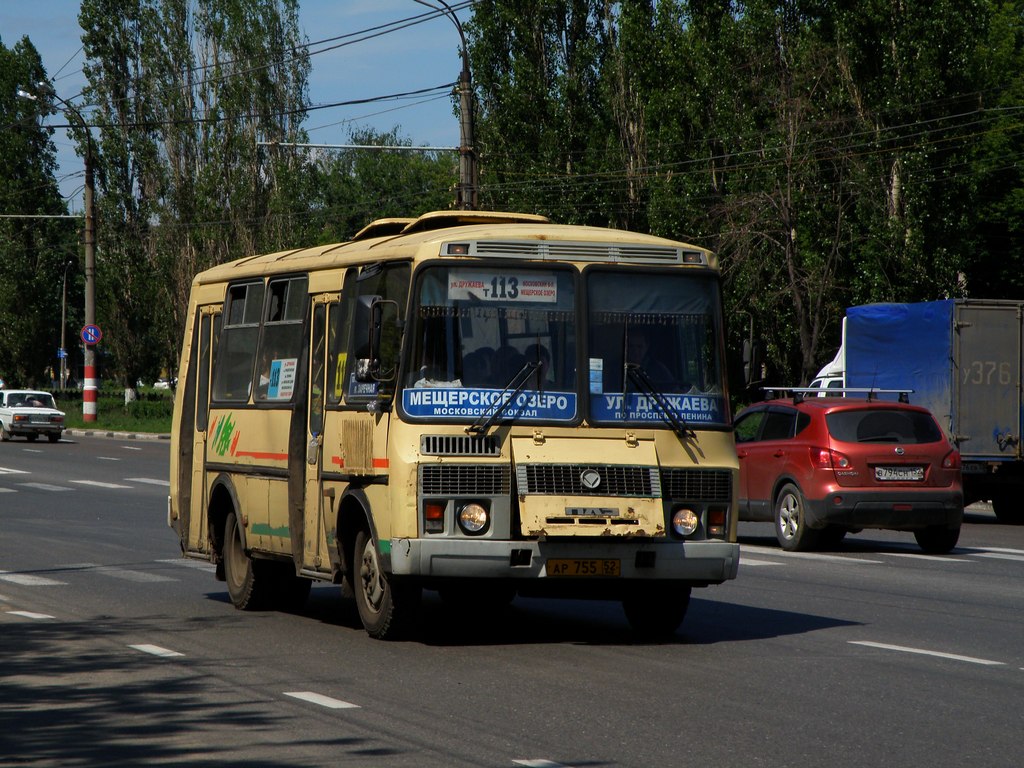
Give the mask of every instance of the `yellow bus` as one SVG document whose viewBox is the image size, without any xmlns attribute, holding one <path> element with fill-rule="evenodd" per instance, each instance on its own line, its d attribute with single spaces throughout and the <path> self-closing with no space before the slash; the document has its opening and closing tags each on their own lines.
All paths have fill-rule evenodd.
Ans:
<svg viewBox="0 0 1024 768">
<path fill-rule="evenodd" d="M 684 619 L 692 588 L 720 584 L 737 574 L 736 505 L 737 465 L 726 386 L 722 303 L 716 257 L 706 249 L 651 236 L 603 228 L 556 225 L 537 215 L 447 210 L 410 219 L 378 219 L 347 242 L 245 258 L 212 268 L 194 278 L 179 368 L 173 420 L 168 518 L 186 557 L 212 560 L 235 608 L 297 608 L 315 580 L 338 584 L 351 593 L 366 631 L 375 638 L 397 637 L 415 626 L 423 590 L 435 590 L 445 602 L 474 611 L 507 603 L 520 594 L 621 600 L 630 625 L 645 636 L 672 634 Z"/>
</svg>

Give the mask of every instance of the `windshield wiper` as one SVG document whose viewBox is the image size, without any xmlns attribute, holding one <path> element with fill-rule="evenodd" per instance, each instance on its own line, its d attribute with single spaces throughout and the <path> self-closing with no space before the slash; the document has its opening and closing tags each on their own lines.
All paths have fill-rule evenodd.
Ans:
<svg viewBox="0 0 1024 768">
<path fill-rule="evenodd" d="M 656 388 L 644 369 L 639 364 L 631 363 L 625 363 L 627 377 L 635 382 L 640 390 L 653 399 L 663 416 L 665 421 L 669 423 L 676 435 L 680 438 L 695 438 L 695 434 L 682 417 L 671 407 L 663 393 Z M 624 408 L 628 391 L 623 394 Z"/>
<path fill-rule="evenodd" d="M 498 395 L 498 403 L 489 414 L 485 411 L 473 424 L 466 428 L 466 432 L 472 435 L 477 436 L 484 434 L 507 409 L 512 402 L 522 393 L 533 374 L 540 367 L 540 363 L 536 361 L 527 361 L 519 371 L 515 374 Z M 506 399 L 503 395 L 514 387 L 511 395 Z"/>
</svg>

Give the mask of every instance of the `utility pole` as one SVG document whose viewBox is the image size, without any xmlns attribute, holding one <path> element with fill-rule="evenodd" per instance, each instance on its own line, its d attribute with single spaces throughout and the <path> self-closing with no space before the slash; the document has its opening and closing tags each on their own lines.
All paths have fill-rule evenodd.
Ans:
<svg viewBox="0 0 1024 768">
<path fill-rule="evenodd" d="M 474 116 L 471 72 L 466 41 L 462 25 L 450 5 L 444 0 L 436 0 L 444 9 L 424 0 L 415 0 L 415 2 L 443 13 L 454 23 L 460 36 L 462 67 L 459 79 L 460 119 L 460 175 L 456 202 L 458 208 L 465 210 L 476 210 L 478 202 L 478 175 L 474 146 Z"/>
</svg>

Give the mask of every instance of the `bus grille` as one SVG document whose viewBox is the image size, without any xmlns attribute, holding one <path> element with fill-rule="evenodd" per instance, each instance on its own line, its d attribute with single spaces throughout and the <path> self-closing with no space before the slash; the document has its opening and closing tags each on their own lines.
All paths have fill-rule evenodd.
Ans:
<svg viewBox="0 0 1024 768">
<path fill-rule="evenodd" d="M 508 495 L 510 491 L 510 473 L 508 465 L 463 465 L 444 464 L 440 465 L 420 465 L 420 486 L 422 495 L 439 496 L 463 496 L 468 495 L 485 496 Z"/>
<path fill-rule="evenodd" d="M 661 492 L 658 470 L 654 467 L 611 465 L 593 465 L 519 464 L 517 468 L 518 491 L 522 494 L 622 497 L 659 497 Z M 596 471 L 601 480 L 596 486 L 585 487 L 583 476 L 590 471 Z"/>
<path fill-rule="evenodd" d="M 727 502 L 731 501 L 732 482 L 731 473 L 726 470 L 670 469 L 662 473 L 663 490 L 666 498 L 677 500 Z"/>
<path fill-rule="evenodd" d="M 490 435 L 481 437 L 465 435 L 425 435 L 421 437 L 420 453 L 424 455 L 455 456 L 495 456 L 500 455 L 500 442 L 497 437 Z"/>
</svg>

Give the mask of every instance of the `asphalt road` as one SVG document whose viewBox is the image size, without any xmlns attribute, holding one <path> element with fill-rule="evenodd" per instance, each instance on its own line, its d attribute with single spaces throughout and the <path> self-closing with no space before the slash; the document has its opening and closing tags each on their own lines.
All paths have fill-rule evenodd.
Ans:
<svg viewBox="0 0 1024 768">
<path fill-rule="evenodd" d="M 386 643 L 368 639 L 336 587 L 317 586 L 301 614 L 238 612 L 207 564 L 182 559 L 166 520 L 168 442 L 72 436 L 58 444 L 0 443 L 0 765 L 59 766 L 591 766 L 1019 766 L 1024 713 L 1024 527 L 1001 526 L 985 510 L 972 510 L 956 551 L 947 557 L 921 556 L 910 534 L 865 532 L 827 553 L 785 554 L 774 546 L 769 525 L 743 525 L 740 578 L 725 585 L 696 591 L 687 620 L 671 643 L 636 644 L 618 604 L 518 599 L 497 619 L 456 615 L 428 594 L 420 633 L 408 642 Z"/>
</svg>

